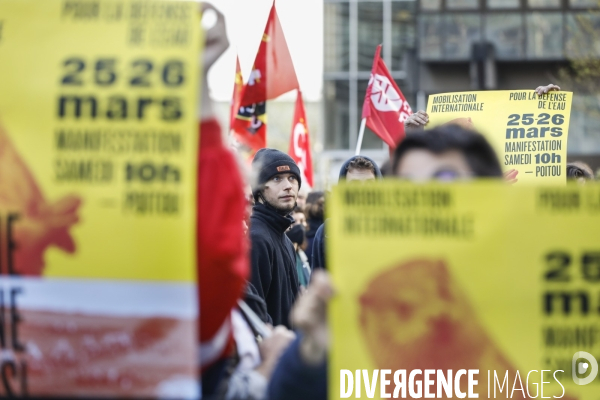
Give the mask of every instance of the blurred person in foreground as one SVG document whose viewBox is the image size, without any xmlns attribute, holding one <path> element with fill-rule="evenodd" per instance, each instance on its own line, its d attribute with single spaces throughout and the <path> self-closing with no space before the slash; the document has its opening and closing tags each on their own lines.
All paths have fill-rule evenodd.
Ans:
<svg viewBox="0 0 600 400">
<path fill-rule="evenodd" d="M 202 12 L 216 13 L 216 24 L 206 31 L 201 82 L 201 93 L 202 99 L 198 112 L 200 134 L 197 191 L 197 260 L 199 323 L 198 329 L 200 346 L 199 355 L 201 371 L 203 398 L 210 398 L 220 392 L 219 397 L 225 392 L 228 399 L 263 399 L 268 379 L 281 353 L 295 336 L 291 331 L 279 326 L 258 345 L 249 325 L 236 309 L 238 300 L 243 294 L 249 272 L 248 243 L 245 233 L 244 222 L 248 217 L 248 199 L 244 192 L 244 184 L 238 161 L 225 144 L 222 131 L 213 111 L 212 101 L 208 95 L 207 75 L 212 65 L 228 47 L 224 16 L 210 4 L 202 3 L 201 8 Z M 227 370 L 234 368 L 233 374 Z"/>
<path fill-rule="evenodd" d="M 583 185 L 588 181 L 594 181 L 594 175 L 593 171 L 590 166 L 583 162 L 579 161 L 575 161 L 573 162 L 567 163 L 567 167 L 566 171 L 568 180 L 574 180 Z"/>
<path fill-rule="evenodd" d="M 328 276 L 325 271 L 314 271 L 312 280 L 305 295 L 301 297 L 293 309 L 291 321 L 300 333 L 297 338 L 283 354 L 269 384 L 269 400 L 285 399 L 289 400 L 304 399 L 323 400 L 327 399 L 327 354 L 329 347 L 329 328 L 327 322 L 327 306 L 334 293 L 334 289 Z M 501 166 L 491 146 L 482 135 L 459 127 L 451 125 L 423 132 L 409 132 L 396 149 L 392 161 L 392 168 L 395 176 L 415 181 L 438 180 L 467 180 L 482 177 L 502 178 Z"/>
<path fill-rule="evenodd" d="M 352 157 L 345 162 L 340 169 L 339 177 L 339 181 L 354 182 L 358 182 L 362 183 L 384 178 L 381 171 L 375 161 L 365 156 L 358 155 Z M 320 268 L 326 270 L 326 260 L 325 245 L 326 235 L 325 231 L 327 223 L 323 223 L 316 232 L 312 248 L 311 259 L 311 266 L 313 270 Z"/>
<path fill-rule="evenodd" d="M 486 177 L 503 177 L 498 159 L 493 149 L 483 135 L 467 130 L 455 125 L 449 125 L 422 132 L 416 132 L 408 133 L 403 141 L 395 151 L 392 163 L 392 170 L 397 177 L 417 182 L 431 180 L 450 181 Z"/>
<path fill-rule="evenodd" d="M 253 187 L 253 193 L 256 204 L 253 208 L 249 232 L 251 241 L 251 276 L 250 281 L 258 293 L 266 302 L 268 314 L 273 324 L 289 327 L 289 312 L 299 292 L 300 286 L 296 269 L 296 258 L 293 245 L 284 232 L 295 222 L 291 215 L 296 205 L 297 194 L 301 186 L 300 169 L 290 156 L 278 150 L 265 148 L 257 152 L 252 162 L 253 171 L 256 177 Z"/>
<path fill-rule="evenodd" d="M 246 202 L 244 196 L 244 183 L 234 155 L 225 144 L 221 128 L 214 113 L 211 99 L 208 94 L 207 75 L 213 64 L 229 46 L 225 30 L 225 23 L 223 15 L 210 5 L 205 3 L 201 5 L 202 13 L 216 13 L 217 20 L 214 26 L 205 32 L 206 43 L 203 54 L 203 74 L 200 80 L 201 100 L 198 111 L 200 130 L 197 193 L 197 269 L 199 292 L 199 318 L 200 362 L 203 378 L 203 393 L 208 394 L 215 390 L 218 379 L 213 379 L 213 375 L 218 375 L 234 345 L 230 314 L 244 290 L 246 278 L 249 273 L 249 265 L 247 257 L 248 243 L 244 234 L 243 223 L 246 211 Z"/>
</svg>

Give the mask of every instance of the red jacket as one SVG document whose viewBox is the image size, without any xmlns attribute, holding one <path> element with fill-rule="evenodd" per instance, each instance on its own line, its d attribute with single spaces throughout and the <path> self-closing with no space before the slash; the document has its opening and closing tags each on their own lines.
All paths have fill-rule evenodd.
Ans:
<svg viewBox="0 0 600 400">
<path fill-rule="evenodd" d="M 197 181 L 197 274 L 199 281 L 199 342 L 207 342 L 218 332 L 238 300 L 242 295 L 249 272 L 248 251 L 248 243 L 243 228 L 243 221 L 245 217 L 246 201 L 244 194 L 244 183 L 233 153 L 224 145 L 221 135 L 221 128 L 216 120 L 201 121 L 200 130 L 199 157 Z"/>
</svg>

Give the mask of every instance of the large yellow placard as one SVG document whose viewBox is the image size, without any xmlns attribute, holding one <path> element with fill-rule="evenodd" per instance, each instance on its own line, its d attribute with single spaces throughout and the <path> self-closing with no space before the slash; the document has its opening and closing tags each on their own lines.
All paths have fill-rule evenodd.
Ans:
<svg viewBox="0 0 600 400">
<path fill-rule="evenodd" d="M 596 400 L 600 391 L 600 374 L 587 385 L 575 384 L 574 377 L 585 379 L 593 375 L 593 362 L 578 356 L 575 365 L 583 370 L 572 376 L 573 357 L 578 352 L 587 352 L 600 362 L 600 187 L 515 187 L 493 182 L 415 185 L 398 181 L 368 185 L 339 185 L 329 200 L 328 253 L 336 294 L 329 315 L 332 332 L 329 377 L 330 398 L 385 398 L 385 394 L 393 395 L 397 386 L 393 376 L 405 385 L 396 392 L 399 398 L 461 398 L 461 392 L 469 399 L 469 381 L 476 380 L 471 392 L 479 398 L 519 398 L 542 397 L 555 396 L 566 399 Z M 436 379 L 441 373 L 454 379 L 461 370 L 465 371 L 447 395 Z M 425 371 L 434 371 L 428 377 L 433 383 L 427 386 Z M 426 385 L 433 396 L 425 396 Z M 381 389 L 382 380 L 390 381 Z"/>
<path fill-rule="evenodd" d="M 532 90 L 516 90 L 514 91 L 490 91 L 447 93 L 430 95 L 427 108 L 430 120 L 427 128 L 448 124 L 456 124 L 468 129 L 477 131 L 483 134 L 494 148 L 504 171 L 518 170 L 517 184 L 529 183 L 548 184 L 564 184 L 566 177 L 567 144 L 572 98 L 572 92 L 552 92 L 539 96 Z"/>
<path fill-rule="evenodd" d="M 197 316 L 195 242 L 198 134 L 197 109 L 202 39 L 199 4 L 191 1 L 71 0 L 1 0 L 0 5 L 0 295 L 1 326 L 0 396 L 198 398 L 196 338 Z"/>
<path fill-rule="evenodd" d="M 37 215 L 29 207 L 52 216 L 39 216 L 44 230 L 57 212 L 68 230 L 65 239 L 52 248 L 44 255 L 45 265 L 29 265 L 26 274 L 64 277 L 193 280 L 193 233 L 197 139 L 196 105 L 200 40 L 198 5 L 192 2 L 116 1 L 5 1 L 0 3 L 0 119 L 2 150 L 12 155 L 2 166 L 22 188 L 17 194 L 17 188 L 6 183 L 1 190 L 13 193 L 14 200 L 4 206 L 19 209 L 21 224 Z"/>
</svg>

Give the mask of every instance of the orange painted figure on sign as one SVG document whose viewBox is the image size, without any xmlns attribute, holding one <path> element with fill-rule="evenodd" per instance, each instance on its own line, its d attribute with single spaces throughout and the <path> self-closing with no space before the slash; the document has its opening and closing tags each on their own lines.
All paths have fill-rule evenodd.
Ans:
<svg viewBox="0 0 600 400">
<path fill-rule="evenodd" d="M 462 369 L 479 369 L 478 384 L 476 388 L 480 398 L 487 397 L 487 371 L 497 370 L 503 377 L 506 370 L 513 381 L 516 370 L 480 324 L 466 296 L 449 272 L 444 260 L 414 259 L 400 264 L 380 274 L 371 281 L 360 298 L 361 313 L 360 321 L 365 341 L 378 368 L 395 370 L 402 369 L 409 371 L 431 369 L 456 372 Z M 520 399 L 529 398 L 520 391 L 515 391 L 513 398 Z M 465 393 L 467 388 L 466 377 L 461 380 L 461 388 Z M 437 390 L 434 384 L 432 392 L 436 394 Z"/>
<path fill-rule="evenodd" d="M 28 275 L 38 276 L 42 274 L 45 265 L 44 254 L 48 247 L 55 246 L 69 253 L 75 252 L 76 246 L 69 229 L 80 220 L 76 212 L 81 204 L 81 199 L 73 195 L 66 196 L 53 203 L 47 201 L 44 197 L 39 186 L 36 182 L 33 175 L 17 151 L 4 128 L 0 125 L 0 205 L 2 224 L 11 228 L 3 229 L 1 233 L 8 244 L 8 249 L 0 254 L 0 263 L 3 267 L 0 273 L 5 274 Z"/>
</svg>

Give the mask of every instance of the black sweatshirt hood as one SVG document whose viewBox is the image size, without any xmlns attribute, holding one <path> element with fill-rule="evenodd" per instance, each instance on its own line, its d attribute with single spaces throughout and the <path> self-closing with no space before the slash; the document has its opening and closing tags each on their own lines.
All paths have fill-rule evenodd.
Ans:
<svg viewBox="0 0 600 400">
<path fill-rule="evenodd" d="M 294 223 L 294 220 L 290 213 L 289 215 L 283 216 L 276 211 L 276 210 L 261 203 L 256 203 L 253 207 L 253 212 L 251 218 L 256 218 L 260 219 L 270 226 L 278 232 L 282 234 Z"/>
<path fill-rule="evenodd" d="M 342 166 L 340 170 L 339 176 L 339 180 L 344 180 L 346 177 L 348 170 L 348 165 L 354 160 L 358 157 L 361 157 L 369 161 L 374 165 L 375 173 L 375 177 L 378 179 L 382 179 L 383 177 L 380 169 L 376 162 L 368 157 L 367 157 L 363 155 L 358 155 L 352 157 L 345 162 Z"/>
</svg>

